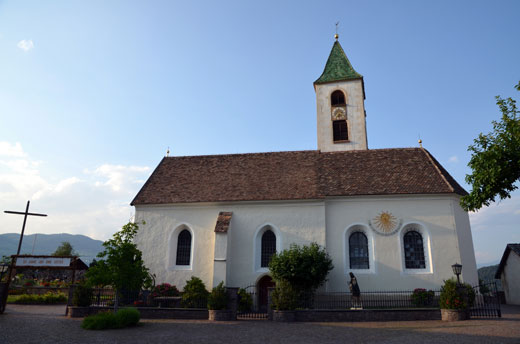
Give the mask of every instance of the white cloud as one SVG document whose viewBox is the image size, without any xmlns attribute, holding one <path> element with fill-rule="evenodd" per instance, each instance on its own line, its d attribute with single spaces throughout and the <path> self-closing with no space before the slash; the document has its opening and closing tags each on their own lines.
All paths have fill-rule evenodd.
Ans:
<svg viewBox="0 0 520 344">
<path fill-rule="evenodd" d="M 23 150 L 21 144 L 18 142 L 14 144 L 4 141 L 0 141 L 0 157 L 2 156 L 15 157 L 24 157 L 27 155 L 26 154 Z"/>
<path fill-rule="evenodd" d="M 26 52 L 34 48 L 34 44 L 32 40 L 22 40 L 18 42 L 17 47 Z"/>
<path fill-rule="evenodd" d="M 31 159 L 30 155 L 24 152 L 21 145 L 2 142 L 0 146 L 0 209 L 7 210 L 23 210 L 27 201 L 31 199 L 31 208 L 33 212 L 46 213 L 49 217 L 41 218 L 28 218 L 26 233 L 61 233 L 84 234 L 100 240 L 107 239 L 124 224 L 128 222 L 134 210 L 129 204 L 142 185 L 142 181 L 148 177 L 150 168 L 141 166 L 130 166 L 106 164 L 90 169 L 85 169 L 81 175 L 68 177 L 57 181 L 41 174 L 39 167 L 41 163 Z M 0 215 L 0 233 L 19 233 L 21 226 L 20 217 L 2 213 Z"/>
<path fill-rule="evenodd" d="M 448 162 L 453 163 L 458 163 L 459 161 L 458 157 L 456 156 L 451 156 L 448 160 Z"/>
</svg>

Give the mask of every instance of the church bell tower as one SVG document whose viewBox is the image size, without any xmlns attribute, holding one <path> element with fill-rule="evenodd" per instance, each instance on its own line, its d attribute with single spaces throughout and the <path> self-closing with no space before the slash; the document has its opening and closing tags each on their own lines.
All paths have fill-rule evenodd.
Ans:
<svg viewBox="0 0 520 344">
<path fill-rule="evenodd" d="M 365 97 L 363 76 L 356 72 L 350 63 L 339 42 L 337 36 L 322 74 L 314 83 L 317 105 L 317 128 L 318 150 L 323 152 L 357 150 L 368 150 L 367 143 L 366 126 L 364 102 Z"/>
</svg>

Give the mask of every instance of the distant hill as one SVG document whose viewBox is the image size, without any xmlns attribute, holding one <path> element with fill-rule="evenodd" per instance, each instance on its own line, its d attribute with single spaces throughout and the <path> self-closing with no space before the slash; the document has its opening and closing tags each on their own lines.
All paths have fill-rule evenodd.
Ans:
<svg viewBox="0 0 520 344">
<path fill-rule="evenodd" d="M 95 258 L 97 254 L 103 250 L 102 241 L 93 239 L 84 235 L 75 235 L 63 233 L 61 234 L 37 234 L 25 235 L 22 243 L 21 254 L 48 255 L 52 254 L 62 242 L 69 242 L 73 247 L 75 251 L 79 253 L 80 258 L 87 264 Z M 19 240 L 19 234 L 9 233 L 5 234 L 0 234 L 0 257 L 5 255 L 9 256 L 16 253 Z M 33 250 L 33 243 L 34 245 L 34 253 Z"/>
<path fill-rule="evenodd" d="M 491 282 L 496 281 L 498 290 L 502 290 L 502 288 L 501 281 L 495 279 L 495 274 L 497 270 L 499 265 L 498 264 L 496 265 L 488 266 L 479 268 L 478 271 L 478 275 L 479 279 L 485 282 Z"/>
</svg>

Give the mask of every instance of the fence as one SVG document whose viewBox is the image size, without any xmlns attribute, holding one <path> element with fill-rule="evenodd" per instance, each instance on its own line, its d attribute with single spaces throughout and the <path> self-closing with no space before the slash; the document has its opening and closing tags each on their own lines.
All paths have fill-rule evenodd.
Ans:
<svg viewBox="0 0 520 344">
<path fill-rule="evenodd" d="M 420 293 L 412 291 L 372 291 L 362 292 L 359 298 L 353 297 L 350 292 L 329 292 L 310 294 L 306 294 L 301 298 L 299 308 L 306 309 L 326 309 L 330 310 L 349 309 L 379 309 L 422 308 L 439 308 L 439 301 L 440 291 L 428 291 L 424 290 Z"/>
<path fill-rule="evenodd" d="M 268 305 L 267 290 L 263 292 L 259 290 L 254 286 L 250 286 L 239 290 L 238 299 L 237 319 L 241 320 L 250 319 L 268 319 L 268 313 L 267 309 Z"/>
<path fill-rule="evenodd" d="M 486 282 L 482 283 L 478 286 L 473 287 L 476 295 L 474 304 L 470 310 L 471 317 L 501 317 L 500 301 L 498 293 L 497 286 L 496 282 Z"/>
<path fill-rule="evenodd" d="M 124 291 L 119 293 L 119 306 L 126 306 L 150 307 L 165 308 L 207 308 L 207 298 L 192 298 L 188 300 L 182 300 L 182 297 L 150 297 L 150 291 L 133 292 Z M 109 307 L 114 306 L 116 299 L 116 292 L 114 289 L 106 288 L 94 288 L 91 299 L 91 306 Z"/>
</svg>

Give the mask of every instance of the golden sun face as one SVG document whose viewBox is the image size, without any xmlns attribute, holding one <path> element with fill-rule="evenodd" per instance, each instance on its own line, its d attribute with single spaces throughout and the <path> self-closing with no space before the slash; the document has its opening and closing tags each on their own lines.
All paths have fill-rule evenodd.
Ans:
<svg viewBox="0 0 520 344">
<path fill-rule="evenodd" d="M 382 232 L 387 233 L 391 232 L 396 226 L 398 221 L 396 217 L 394 216 L 389 212 L 383 211 L 373 219 L 374 224 L 379 228 Z"/>
</svg>

